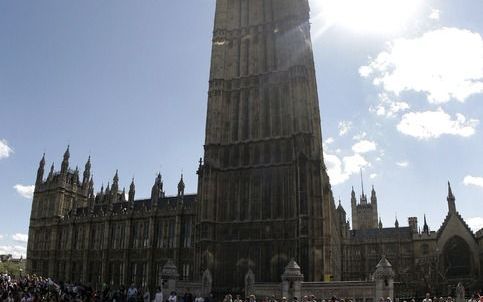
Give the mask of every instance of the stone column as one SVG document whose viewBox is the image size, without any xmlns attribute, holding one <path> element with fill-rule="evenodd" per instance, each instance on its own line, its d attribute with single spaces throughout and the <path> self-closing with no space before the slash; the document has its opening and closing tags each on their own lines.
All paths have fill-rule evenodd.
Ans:
<svg viewBox="0 0 483 302">
<path fill-rule="evenodd" d="M 395 275 L 391 265 L 384 255 L 377 266 L 374 274 L 375 288 L 375 294 L 374 301 L 378 301 L 381 297 L 385 298 L 389 297 L 394 302 L 394 277 Z"/>
<path fill-rule="evenodd" d="M 302 295 L 302 282 L 305 276 L 301 272 L 300 266 L 296 263 L 294 259 L 292 259 L 289 264 L 285 268 L 285 270 L 281 277 L 282 279 L 282 296 L 287 298 L 288 301 L 292 300 L 295 296 L 300 302 Z"/>
</svg>

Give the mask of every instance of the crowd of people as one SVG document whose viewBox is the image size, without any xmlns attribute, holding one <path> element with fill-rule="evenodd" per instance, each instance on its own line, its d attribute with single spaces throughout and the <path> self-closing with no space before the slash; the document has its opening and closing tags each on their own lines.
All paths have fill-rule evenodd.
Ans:
<svg viewBox="0 0 483 302">
<path fill-rule="evenodd" d="M 76 284 L 65 283 L 61 282 L 57 283 L 50 279 L 36 276 L 21 276 L 16 278 L 4 273 L 0 277 L 0 302 L 100 302 L 178 302 L 177 295 L 173 292 L 165 298 L 159 286 L 156 291 L 152 294 L 146 289 L 138 288 L 133 284 L 127 288 L 123 286 L 115 290 L 106 285 L 103 286 L 102 290 L 95 290 L 91 287 L 75 283 Z M 194 298 L 193 300 L 185 302 L 194 302 Z"/>
<path fill-rule="evenodd" d="M 108 286 L 104 285 L 101 290 L 94 290 L 92 287 L 79 284 L 73 284 L 61 282 L 57 283 L 50 279 L 36 276 L 21 276 L 16 278 L 6 274 L 0 274 L 0 302 L 110 302 L 213 302 L 217 300 L 211 295 L 207 297 L 195 296 L 188 291 L 182 295 L 179 295 L 174 291 L 167 295 L 163 295 L 162 289 L 158 287 L 155 292 L 151 293 L 147 288 L 139 288 L 132 284 L 127 288 L 122 286 L 117 289 L 112 289 Z M 279 298 L 273 297 L 256 298 L 253 294 L 243 299 L 240 294 L 233 296 L 229 294 L 218 300 L 225 302 L 341 302 L 353 302 L 353 299 L 341 299 L 334 297 L 327 299 L 318 299 L 314 296 L 304 296 L 300 300 L 296 298 L 288 299 L 284 297 Z M 430 294 L 426 294 L 426 298 L 422 299 L 422 302 L 455 302 L 455 299 L 450 296 L 437 298 L 437 297 L 430 298 Z M 483 302 L 483 295 L 475 293 L 467 302 Z M 396 299 L 396 302 L 416 302 L 416 299 Z M 380 298 L 378 302 L 393 302 L 389 297 L 387 298 Z"/>
</svg>

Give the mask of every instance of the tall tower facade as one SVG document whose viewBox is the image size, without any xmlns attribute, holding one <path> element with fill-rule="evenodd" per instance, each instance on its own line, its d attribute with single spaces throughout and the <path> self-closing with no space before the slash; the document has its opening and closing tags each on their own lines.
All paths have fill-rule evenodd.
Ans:
<svg viewBox="0 0 483 302">
<path fill-rule="evenodd" d="M 317 281 L 331 276 L 337 278 L 340 260 L 334 250 L 340 243 L 338 226 L 334 203 L 322 156 L 321 126 L 310 31 L 308 0 L 217 0 L 212 50 L 204 160 L 199 169 L 196 269 L 200 275 L 207 269 L 212 272 L 214 289 L 240 289 L 243 285 L 244 276 L 251 268 L 257 281 L 279 281 L 285 265 L 294 257 L 301 266 L 306 280 Z"/>
<path fill-rule="evenodd" d="M 352 227 L 354 230 L 369 229 L 373 229 L 378 228 L 378 218 L 379 220 L 378 212 L 377 199 L 376 192 L 373 185 L 371 192 L 370 204 L 368 202 L 367 197 L 362 187 L 362 193 L 360 197 L 360 202 L 361 203 L 357 204 L 356 195 L 353 187 L 352 189 L 351 194 L 352 223 Z"/>
</svg>

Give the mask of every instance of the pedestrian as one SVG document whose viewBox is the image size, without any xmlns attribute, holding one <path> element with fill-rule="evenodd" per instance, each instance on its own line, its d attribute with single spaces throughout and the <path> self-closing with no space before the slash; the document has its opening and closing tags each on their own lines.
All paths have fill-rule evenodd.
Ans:
<svg viewBox="0 0 483 302">
<path fill-rule="evenodd" d="M 138 293 L 138 292 L 137 288 L 136 288 L 134 283 L 132 283 L 128 290 L 127 295 L 127 301 L 130 302 L 136 302 L 137 297 Z"/>
<path fill-rule="evenodd" d="M 144 291 L 143 300 L 145 302 L 151 302 L 150 297 L 150 293 L 148 287 L 145 287 Z"/>
<path fill-rule="evenodd" d="M 170 296 L 168 298 L 168 302 L 177 302 L 177 296 L 176 292 L 172 291 L 170 294 Z"/>
<path fill-rule="evenodd" d="M 158 287 L 155 294 L 154 302 L 164 302 L 163 299 L 163 294 L 161 288 L 162 287 Z"/>
</svg>

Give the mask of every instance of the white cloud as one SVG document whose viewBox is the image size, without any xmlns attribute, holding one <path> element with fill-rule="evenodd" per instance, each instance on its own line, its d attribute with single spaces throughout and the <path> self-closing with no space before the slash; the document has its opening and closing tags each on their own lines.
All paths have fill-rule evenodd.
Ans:
<svg viewBox="0 0 483 302">
<path fill-rule="evenodd" d="M 389 44 L 388 50 L 382 52 L 367 65 L 360 68 L 359 72 L 362 77 L 372 77 L 374 85 L 382 87 L 385 92 L 397 95 L 404 91 L 414 91 L 424 93 L 427 97 L 428 101 L 432 103 L 443 103 L 453 100 L 464 102 L 469 96 L 483 92 L 483 40 L 480 34 L 467 30 L 455 28 L 441 28 L 426 33 L 418 38 L 410 39 L 398 39 Z"/>
<path fill-rule="evenodd" d="M 472 217 L 474 218 L 469 218 L 465 220 L 470 228 L 475 232 L 476 232 L 483 228 L 483 217 Z"/>
<path fill-rule="evenodd" d="M 27 234 L 17 233 L 13 235 L 12 234 L 12 238 L 14 241 L 27 243 L 28 239 L 28 235 Z"/>
<path fill-rule="evenodd" d="M 327 145 L 334 143 L 334 138 L 330 137 L 326 139 L 325 142 Z"/>
<path fill-rule="evenodd" d="M 324 153 L 324 157 L 330 179 L 332 185 L 335 185 L 343 183 L 348 180 L 350 176 L 359 172 L 364 167 L 370 166 L 370 164 L 364 157 L 359 154 L 355 154 L 351 156 L 346 156 L 341 159 L 335 155 Z"/>
<path fill-rule="evenodd" d="M 483 188 L 483 177 L 477 177 L 469 175 L 468 175 L 464 178 L 463 182 L 465 186 L 475 186 Z"/>
<path fill-rule="evenodd" d="M 13 258 L 19 258 L 21 257 L 25 258 L 27 249 L 25 246 L 15 245 L 2 245 L 4 246 L 0 246 L 0 254 L 11 254 Z"/>
<path fill-rule="evenodd" d="M 374 179 L 379 175 L 377 173 L 373 173 L 369 175 L 370 179 Z"/>
<path fill-rule="evenodd" d="M 432 9 L 430 15 L 429 14 L 429 19 L 433 20 L 437 20 L 436 21 L 440 19 L 440 10 L 436 9 Z"/>
<path fill-rule="evenodd" d="M 13 149 L 9 146 L 7 141 L 3 139 L 1 140 L 0 141 L 0 159 L 7 158 L 13 153 Z"/>
<path fill-rule="evenodd" d="M 396 165 L 400 167 L 403 167 L 404 168 L 409 166 L 409 162 L 407 161 L 399 161 L 401 162 L 397 162 Z"/>
<path fill-rule="evenodd" d="M 475 129 L 479 122 L 478 120 L 474 119 L 467 120 L 462 114 L 456 114 L 456 119 L 454 119 L 440 108 L 436 111 L 412 112 L 404 114 L 400 122 L 397 126 L 397 129 L 403 134 L 420 139 L 424 139 L 437 138 L 444 134 L 461 136 L 464 137 L 469 137 L 475 133 Z"/>
<path fill-rule="evenodd" d="M 363 139 L 367 136 L 367 133 L 365 132 L 360 132 L 362 133 L 353 136 L 353 140 L 359 141 Z"/>
<path fill-rule="evenodd" d="M 35 187 L 34 185 L 28 185 L 26 186 L 18 184 L 14 186 L 14 188 L 17 192 L 19 194 L 23 197 L 28 199 L 32 199 Z"/>
<path fill-rule="evenodd" d="M 353 145 L 352 148 L 353 152 L 358 154 L 372 152 L 370 151 L 375 151 L 377 148 L 377 146 L 375 142 L 367 140 L 361 140 Z"/>
<path fill-rule="evenodd" d="M 403 112 L 409 110 L 411 106 L 407 102 L 403 101 L 397 101 L 391 100 L 387 93 L 381 93 L 379 96 L 379 104 L 369 107 L 369 111 L 374 113 L 379 116 L 388 117 L 388 118 L 396 116 L 399 112 Z"/>
<path fill-rule="evenodd" d="M 0 240 L 4 238 L 4 235 L 0 234 Z"/>
<path fill-rule="evenodd" d="M 340 121 L 338 125 L 339 133 L 340 136 L 344 136 L 346 134 L 351 130 L 352 126 L 352 122 L 348 121 Z"/>
</svg>

